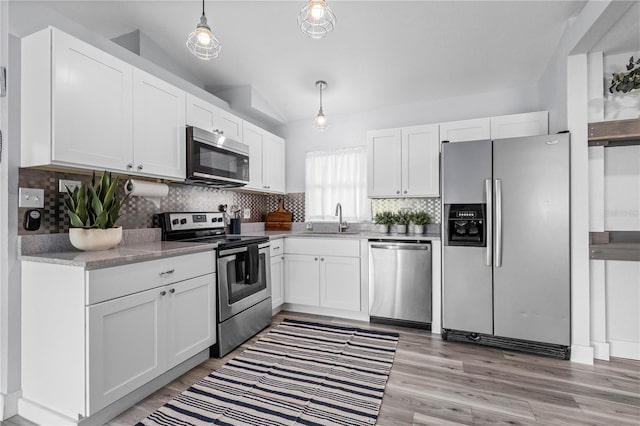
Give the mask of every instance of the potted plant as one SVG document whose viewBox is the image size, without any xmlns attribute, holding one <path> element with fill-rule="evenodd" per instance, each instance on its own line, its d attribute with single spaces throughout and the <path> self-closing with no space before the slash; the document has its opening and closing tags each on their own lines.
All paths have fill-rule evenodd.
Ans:
<svg viewBox="0 0 640 426">
<path fill-rule="evenodd" d="M 407 231 L 407 226 L 410 221 L 410 219 L 409 212 L 401 210 L 394 215 L 394 221 L 396 225 L 398 235 L 399 234 L 405 234 Z"/>
<path fill-rule="evenodd" d="M 115 223 L 119 217 L 120 208 L 127 198 L 128 194 L 121 199 L 117 198 L 116 192 L 119 178 L 111 179 L 111 173 L 105 171 L 97 185 L 94 172 L 90 186 L 82 184 L 72 191 L 67 187 L 69 197 L 64 201 L 69 215 L 71 228 L 69 232 L 70 240 L 73 246 L 81 250 L 106 250 L 117 246 L 122 238 L 122 227 L 114 227 Z"/>
<path fill-rule="evenodd" d="M 384 211 L 382 212 L 378 212 L 374 217 L 374 223 L 378 225 L 377 228 L 378 232 L 383 233 L 388 233 L 390 225 L 394 223 L 394 214 L 388 211 Z"/>
<path fill-rule="evenodd" d="M 425 231 L 425 226 L 431 222 L 431 218 L 426 212 L 422 211 L 418 211 L 411 214 L 411 221 L 415 226 L 414 232 L 417 234 L 423 234 Z"/>
</svg>

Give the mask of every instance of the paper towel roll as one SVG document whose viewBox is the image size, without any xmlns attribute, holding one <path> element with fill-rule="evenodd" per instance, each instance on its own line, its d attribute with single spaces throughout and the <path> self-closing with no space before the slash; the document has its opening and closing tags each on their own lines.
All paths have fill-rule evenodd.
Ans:
<svg viewBox="0 0 640 426">
<path fill-rule="evenodd" d="M 140 196 L 151 201 L 160 209 L 160 200 L 168 195 L 169 189 L 167 184 L 144 181 L 131 179 L 125 183 L 125 192 L 133 196 Z"/>
</svg>

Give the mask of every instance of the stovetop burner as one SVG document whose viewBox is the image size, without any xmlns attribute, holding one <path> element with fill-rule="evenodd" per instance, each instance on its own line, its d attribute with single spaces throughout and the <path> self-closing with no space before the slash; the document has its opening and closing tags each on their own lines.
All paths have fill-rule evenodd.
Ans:
<svg viewBox="0 0 640 426">
<path fill-rule="evenodd" d="M 220 212 L 166 212 L 158 215 L 160 226 L 162 230 L 162 241 L 169 241 L 196 242 L 217 243 L 219 249 L 224 249 L 245 246 L 252 244 L 259 244 L 268 241 L 268 237 L 254 236 L 226 235 L 225 230 L 224 213 Z"/>
</svg>

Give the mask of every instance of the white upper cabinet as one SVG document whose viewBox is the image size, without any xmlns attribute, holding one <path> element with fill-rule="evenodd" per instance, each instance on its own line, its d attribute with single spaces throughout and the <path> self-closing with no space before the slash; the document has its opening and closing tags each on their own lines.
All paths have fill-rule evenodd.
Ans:
<svg viewBox="0 0 640 426">
<path fill-rule="evenodd" d="M 539 135 L 548 134 L 548 111 L 540 111 L 536 112 L 510 115 L 494 117 L 490 118 L 491 124 L 491 138 L 496 139 Z"/>
<path fill-rule="evenodd" d="M 186 124 L 212 132 L 216 131 L 221 133 L 228 138 L 238 141 L 243 141 L 243 120 L 224 110 L 191 94 L 187 94 L 186 99 Z"/>
<path fill-rule="evenodd" d="M 368 197 L 439 197 L 439 137 L 438 125 L 424 125 L 397 129 L 390 129 L 367 132 L 368 152 Z"/>
<path fill-rule="evenodd" d="M 264 192 L 275 193 L 284 193 L 285 189 L 285 140 L 270 133 L 252 124 L 245 121 L 243 125 L 243 142 L 249 146 L 250 150 L 250 182 L 245 188 Z"/>
<path fill-rule="evenodd" d="M 475 119 L 440 123 L 439 127 L 440 137 L 440 141 L 459 142 L 477 140 L 486 140 L 491 138 L 491 126 L 489 118 L 483 118 L 479 119 Z"/>
<path fill-rule="evenodd" d="M 185 133 L 185 92 L 141 70 L 134 69 L 134 94 L 133 98 L 134 106 L 134 152 L 133 156 L 135 171 L 165 177 L 184 178 L 186 173 Z"/>
<path fill-rule="evenodd" d="M 185 178 L 184 92 L 169 84 L 146 73 L 95 47 L 53 28 L 47 28 L 22 39 L 21 162 L 22 167 L 51 165 L 94 170 L 103 169 L 130 174 L 181 180 Z"/>
</svg>

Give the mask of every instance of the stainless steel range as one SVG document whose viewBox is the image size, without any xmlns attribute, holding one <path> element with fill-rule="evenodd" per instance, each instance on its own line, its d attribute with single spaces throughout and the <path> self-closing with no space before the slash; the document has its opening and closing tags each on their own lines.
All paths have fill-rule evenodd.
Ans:
<svg viewBox="0 0 640 426">
<path fill-rule="evenodd" d="M 217 269 L 217 343 L 210 349 L 213 356 L 222 357 L 269 325 L 272 319 L 269 241 L 267 237 L 226 236 L 224 217 L 222 212 L 169 212 L 158 215 L 162 233 L 162 239 L 168 241 L 185 241 L 217 243 L 216 253 Z"/>
</svg>

